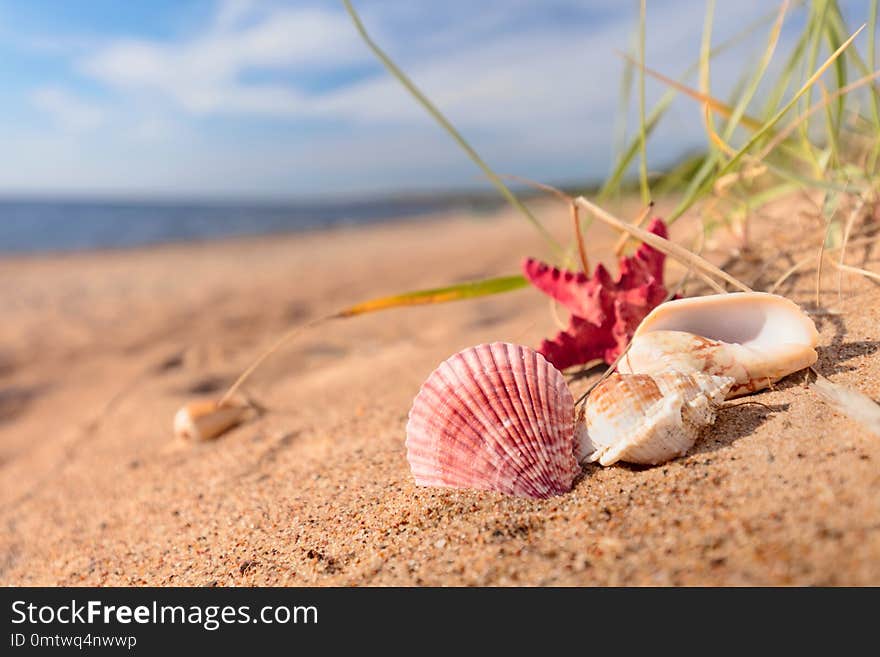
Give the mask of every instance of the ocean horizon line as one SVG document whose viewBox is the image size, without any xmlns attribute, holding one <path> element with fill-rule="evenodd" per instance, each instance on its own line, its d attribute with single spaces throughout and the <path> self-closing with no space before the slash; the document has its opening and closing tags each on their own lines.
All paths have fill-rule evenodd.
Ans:
<svg viewBox="0 0 880 657">
<path fill-rule="evenodd" d="M 197 242 L 241 237 L 303 232 L 345 226 L 365 225 L 455 211 L 474 213 L 493 211 L 504 203 L 503 199 L 480 193 L 473 195 L 434 195 L 324 201 L 285 201 L 139 199 L 135 198 L 99 199 L 81 197 L 52 199 L 0 197 L 0 256 L 77 252 L 187 242 Z"/>
</svg>

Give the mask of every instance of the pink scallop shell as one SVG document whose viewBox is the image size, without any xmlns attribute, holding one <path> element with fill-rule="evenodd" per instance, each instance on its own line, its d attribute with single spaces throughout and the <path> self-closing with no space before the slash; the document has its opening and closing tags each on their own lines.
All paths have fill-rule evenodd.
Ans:
<svg viewBox="0 0 880 657">
<path fill-rule="evenodd" d="M 428 377 L 414 401 L 407 426 L 407 457 L 417 485 L 491 490 L 521 497 L 544 498 L 568 492 L 580 470 L 575 455 L 574 420 L 574 401 L 563 376 L 536 351 L 524 346 L 498 342 L 469 348 L 450 357 Z"/>
</svg>

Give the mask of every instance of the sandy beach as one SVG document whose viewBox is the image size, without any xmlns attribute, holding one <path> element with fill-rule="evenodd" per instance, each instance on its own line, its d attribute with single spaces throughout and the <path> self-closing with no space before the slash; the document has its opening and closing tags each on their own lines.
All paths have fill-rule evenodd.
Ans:
<svg viewBox="0 0 880 657">
<path fill-rule="evenodd" d="M 880 574 L 880 439 L 819 401 L 798 373 L 745 400 L 761 403 L 727 407 L 689 455 L 658 467 L 588 466 L 570 494 L 539 502 L 480 492 L 416 488 L 403 450 L 407 412 L 422 381 L 444 358 L 469 345 L 498 340 L 534 345 L 556 330 L 548 299 L 532 288 L 482 300 L 393 311 L 327 323 L 297 339 L 260 369 L 246 388 L 270 412 L 209 443 L 183 445 L 172 438 L 171 419 L 182 403 L 201 396 L 216 397 L 257 354 L 289 327 L 373 296 L 516 272 L 523 257 L 549 255 L 533 228 L 511 211 L 479 216 L 452 216 L 312 233 L 90 253 L 0 258 L 0 492 L 0 585 L 879 585 Z M 855 275 L 839 276 L 828 267 L 822 277 L 823 312 L 813 315 L 821 334 L 819 372 L 880 400 L 880 287 Z M 806 236 L 821 228 L 799 215 L 791 200 L 750 234 L 759 251 L 731 256 L 734 238 L 720 229 L 707 244 L 703 255 L 757 289 L 765 289 L 796 261 L 816 251 Z M 811 265 L 785 282 L 779 291 L 810 309 L 815 295 L 815 268 Z M 536 208 L 554 235 L 569 241 L 567 207 L 542 203 Z M 590 258 L 606 261 L 617 236 L 596 224 L 587 239 Z M 880 251 L 863 246 L 851 248 L 849 263 L 880 271 Z M 694 217 L 673 225 L 672 239 L 691 246 Z M 676 281 L 684 270 L 669 261 L 666 277 Z M 707 293 L 694 282 L 685 294 Z"/>
</svg>

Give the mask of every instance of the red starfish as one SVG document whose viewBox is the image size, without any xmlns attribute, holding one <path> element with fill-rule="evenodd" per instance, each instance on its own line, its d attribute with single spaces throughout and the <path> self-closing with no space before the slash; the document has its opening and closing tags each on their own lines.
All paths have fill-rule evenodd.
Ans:
<svg viewBox="0 0 880 657">
<path fill-rule="evenodd" d="M 539 352 L 560 370 L 597 359 L 612 363 L 629 342 L 637 326 L 649 312 L 666 298 L 667 292 L 663 284 L 663 266 L 666 255 L 646 244 L 642 244 L 634 255 L 620 258 L 618 279 L 614 280 L 603 265 L 599 264 L 590 278 L 585 273 L 562 270 L 530 258 L 523 262 L 524 275 L 533 285 L 565 306 L 571 314 L 569 327 L 551 340 L 543 339 Z M 667 228 L 661 219 L 655 217 L 648 226 L 649 231 L 661 237 L 667 237 Z"/>
</svg>

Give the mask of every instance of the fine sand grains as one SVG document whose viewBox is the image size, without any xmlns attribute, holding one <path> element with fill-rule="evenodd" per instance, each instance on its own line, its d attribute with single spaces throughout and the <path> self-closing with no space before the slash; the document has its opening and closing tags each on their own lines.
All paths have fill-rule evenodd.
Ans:
<svg viewBox="0 0 880 657">
<path fill-rule="evenodd" d="M 404 446 L 407 410 L 423 379 L 447 356 L 470 345 L 502 339 L 532 345 L 556 329 L 543 294 L 526 290 L 479 301 L 402 310 L 331 323 L 302 337 L 264 365 L 246 389 L 271 411 L 210 443 L 182 445 L 170 439 L 174 410 L 198 395 L 217 395 L 258 352 L 291 325 L 373 296 L 517 271 L 522 256 L 546 256 L 530 225 L 509 213 L 488 217 L 453 217 L 313 234 L 66 256 L 0 260 L 0 300 L 5 310 L 0 337 L 0 584 L 317 585 L 880 584 L 880 440 L 822 404 L 797 374 L 746 400 L 761 402 L 721 410 L 713 428 L 686 456 L 655 468 L 588 466 L 570 494 L 537 502 L 481 492 L 416 488 L 409 473 Z M 840 313 L 814 315 L 821 334 L 818 372 L 880 399 L 880 289 L 856 276 L 845 276 L 842 301 L 837 301 L 837 272 L 825 270 L 822 301 Z M 704 256 L 759 290 L 814 247 L 789 245 L 795 208 L 782 205 L 766 236 L 755 226 L 754 240 L 774 256 L 768 265 L 759 249 L 728 260 L 729 249 L 707 247 Z M 807 305 L 814 295 L 813 272 L 790 278 L 778 292 Z M 617 236 L 596 225 L 588 242 L 591 261 L 609 257 Z M 568 208 L 548 205 L 537 209 L 554 233 L 566 239 Z M 880 271 L 880 253 L 854 251 L 852 264 Z M 675 223 L 672 239 L 682 239 L 693 224 Z M 683 270 L 670 262 L 667 275 L 676 280 Z M 592 379 L 574 383 L 576 397 Z M 634 206 L 617 214 L 635 217 Z"/>
</svg>

